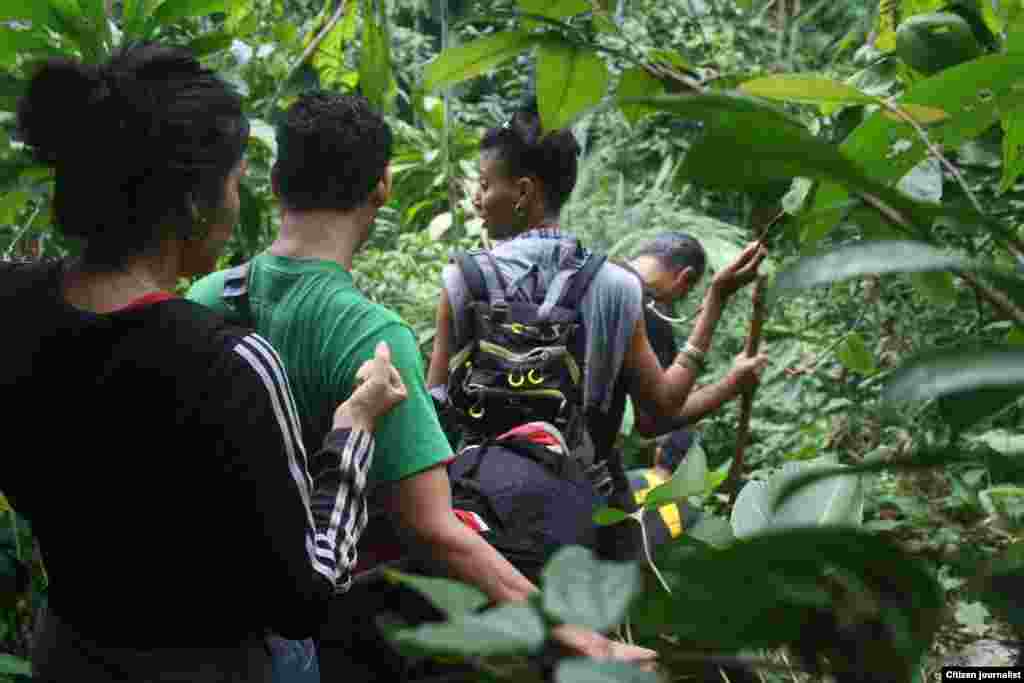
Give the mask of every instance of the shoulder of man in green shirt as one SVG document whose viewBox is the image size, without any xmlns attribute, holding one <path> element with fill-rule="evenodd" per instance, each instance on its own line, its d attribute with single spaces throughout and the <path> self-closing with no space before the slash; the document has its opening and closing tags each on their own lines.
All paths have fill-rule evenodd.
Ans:
<svg viewBox="0 0 1024 683">
<path fill-rule="evenodd" d="M 263 315 L 256 315 L 255 327 L 257 332 L 268 339 L 282 357 L 297 404 L 328 419 L 339 402 L 352 393 L 357 369 L 373 357 L 377 344 L 384 340 L 390 348 L 392 364 L 398 369 L 407 388 L 408 398 L 379 420 L 375 432 L 376 445 L 369 476 L 371 485 L 397 481 L 447 461 L 452 457 L 451 447 L 439 423 L 432 399 L 426 389 L 423 362 L 414 332 L 396 313 L 370 301 L 353 286 L 347 273 L 338 269 L 336 277 L 318 277 L 317 285 L 293 301 L 279 302 L 257 301 L 254 308 L 264 310 L 268 304 L 285 307 L 275 312 L 276 324 Z M 219 271 L 197 281 L 188 292 L 188 298 L 230 315 L 232 311 L 221 297 L 226 271 Z M 251 295 L 258 298 L 267 290 L 261 285 L 273 277 L 274 268 L 262 268 L 258 271 Z M 321 338 L 313 342 L 285 333 L 297 329 Z M 295 375 L 300 372 L 313 372 L 321 375 L 310 381 Z M 295 324 L 281 325 L 281 312 Z M 324 438 L 320 435 L 312 435 L 313 440 Z M 309 422 L 318 423 L 316 414 Z"/>
</svg>

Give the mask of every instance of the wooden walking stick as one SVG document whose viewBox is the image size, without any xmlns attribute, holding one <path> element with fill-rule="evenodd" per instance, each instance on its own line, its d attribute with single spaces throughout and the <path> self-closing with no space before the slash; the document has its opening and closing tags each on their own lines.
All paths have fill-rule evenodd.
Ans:
<svg viewBox="0 0 1024 683">
<path fill-rule="evenodd" d="M 730 469 L 727 488 L 730 496 L 730 506 L 734 503 L 740 487 L 746 446 L 749 438 L 749 429 L 754 396 L 756 389 L 755 385 L 745 390 L 741 398 L 741 404 L 740 415 L 736 438 L 736 452 Z M 745 348 L 745 352 L 748 357 L 754 357 L 758 352 L 765 313 L 764 296 L 766 277 L 762 275 L 756 279 L 752 296 L 753 308 L 749 332 Z"/>
</svg>

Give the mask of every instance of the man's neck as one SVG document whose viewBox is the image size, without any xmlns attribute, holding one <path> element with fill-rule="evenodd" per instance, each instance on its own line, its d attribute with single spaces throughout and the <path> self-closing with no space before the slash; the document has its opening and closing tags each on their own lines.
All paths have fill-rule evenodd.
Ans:
<svg viewBox="0 0 1024 683">
<path fill-rule="evenodd" d="M 317 259 L 336 262 L 351 271 L 354 255 L 362 245 L 369 230 L 368 218 L 359 209 L 349 212 L 323 210 L 307 211 L 291 211 L 284 208 L 281 215 L 281 227 L 278 237 L 268 250 L 272 255 L 296 258 Z"/>
</svg>

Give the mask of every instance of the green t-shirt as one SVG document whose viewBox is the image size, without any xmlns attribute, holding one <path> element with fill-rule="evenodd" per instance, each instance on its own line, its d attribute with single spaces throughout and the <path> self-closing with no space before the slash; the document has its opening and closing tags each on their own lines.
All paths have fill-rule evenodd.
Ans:
<svg viewBox="0 0 1024 683">
<path fill-rule="evenodd" d="M 368 300 L 355 288 L 351 274 L 338 263 L 314 259 L 296 259 L 263 253 L 252 260 L 249 283 L 250 325 L 273 345 L 283 360 L 302 423 L 304 443 L 308 454 L 316 451 L 331 426 L 335 408 L 352 394 L 356 372 L 363 362 L 372 358 L 380 340 L 389 344 L 392 362 L 400 373 L 408 391 L 408 398 L 376 422 L 376 445 L 367 483 L 371 485 L 397 481 L 450 459 L 453 455 L 425 386 L 423 364 L 414 333 L 395 313 Z M 236 312 L 221 298 L 226 271 L 218 271 L 193 284 L 186 297 L 231 317 Z"/>
</svg>

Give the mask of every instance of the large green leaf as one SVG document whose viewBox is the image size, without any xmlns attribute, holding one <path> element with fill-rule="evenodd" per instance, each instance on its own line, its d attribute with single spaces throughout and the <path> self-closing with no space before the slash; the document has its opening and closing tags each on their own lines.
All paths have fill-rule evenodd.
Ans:
<svg viewBox="0 0 1024 683">
<path fill-rule="evenodd" d="M 45 37 L 44 32 L 37 30 L 21 30 L 6 26 L 0 26 L 0 66 L 7 68 L 13 67 L 17 56 L 40 51 L 50 51 L 49 43 Z"/>
<path fill-rule="evenodd" d="M 535 45 L 541 39 L 538 35 L 517 30 L 494 34 L 444 51 L 426 67 L 424 85 L 426 91 L 430 92 L 477 76 L 499 65 Z"/>
<path fill-rule="evenodd" d="M 609 74 L 604 61 L 590 47 L 582 47 L 554 38 L 543 41 L 537 56 L 537 90 L 538 106 L 543 128 L 548 131 L 568 127 L 579 114 L 599 103 L 608 88 Z"/>
<path fill-rule="evenodd" d="M 395 86 L 392 70 L 389 41 L 386 27 L 377 21 L 372 10 L 372 3 L 364 1 L 363 22 L 363 30 L 359 68 L 359 82 L 361 91 L 378 110 L 385 111 L 389 110 Z"/>
<path fill-rule="evenodd" d="M 645 671 L 637 666 L 623 662 L 611 661 L 599 661 L 591 659 L 573 658 L 564 660 L 559 663 L 555 676 L 556 683 L 657 683 L 661 680 L 656 673 Z"/>
<path fill-rule="evenodd" d="M 673 594 L 644 593 L 633 614 L 634 622 L 659 633 L 668 630 L 688 644 L 718 650 L 773 647 L 815 641 L 821 648 L 829 647 L 828 633 L 820 631 L 822 610 L 838 611 L 837 620 L 849 619 L 850 628 L 873 611 L 886 628 L 871 630 L 878 635 L 865 644 L 857 664 L 864 671 L 900 672 L 891 680 L 907 680 L 930 645 L 944 610 L 943 592 L 929 569 L 892 542 L 853 529 L 811 528 L 764 534 L 719 550 L 697 546 L 659 565 L 662 572 L 673 579 Z M 854 586 L 843 592 L 854 604 L 873 605 L 866 613 L 842 608 L 843 595 L 826 589 L 825 572 L 855 577 Z"/>
<path fill-rule="evenodd" d="M 440 578 L 412 575 L 393 570 L 389 570 L 384 573 L 389 580 L 407 585 L 424 595 L 432 604 L 451 618 L 474 612 L 488 603 L 488 599 L 479 589 L 456 581 Z"/>
<path fill-rule="evenodd" d="M 616 95 L 617 100 L 622 101 L 645 97 L 654 97 L 664 95 L 665 91 L 664 83 L 650 74 L 647 70 L 640 67 L 632 67 L 622 72 Z M 655 110 L 641 105 L 619 105 L 627 121 L 633 124 Z"/>
<path fill-rule="evenodd" d="M 874 98 L 847 84 L 827 78 L 813 75 L 791 74 L 783 74 L 759 78 L 745 82 L 738 87 L 741 91 L 751 95 L 765 98 L 814 104 L 870 104 L 874 102 Z"/>
<path fill-rule="evenodd" d="M 401 630 L 391 635 L 392 639 L 401 646 L 435 654 L 446 654 L 466 656 L 483 656 L 535 652 L 542 646 L 545 639 L 545 626 L 541 618 L 532 607 L 525 605 L 505 605 L 478 615 L 465 615 L 443 624 L 423 624 L 413 629 Z"/>
<path fill-rule="evenodd" d="M 165 0 L 156 10 L 152 18 L 152 22 L 157 25 L 170 25 L 185 18 L 209 15 L 214 13 L 227 11 L 227 0 Z"/>
<path fill-rule="evenodd" d="M 707 486 L 708 470 L 706 454 L 702 448 L 696 447 L 690 450 L 685 458 L 667 482 L 656 487 L 649 492 L 644 500 L 644 506 L 649 509 L 656 508 L 667 503 L 683 500 L 689 497 L 703 494 Z"/>
<path fill-rule="evenodd" d="M 107 48 L 111 45 L 112 39 L 106 8 L 105 0 L 78 0 L 84 16 L 90 26 L 91 31 L 96 35 L 98 41 Z"/>
<path fill-rule="evenodd" d="M 39 0 L 4 0 L 0 5 L 0 21 L 4 22 L 14 20 L 28 20 L 34 23 L 47 23 L 51 17 L 47 2 Z"/>
<path fill-rule="evenodd" d="M 948 423 L 956 429 L 962 430 L 981 419 L 1001 409 L 1024 393 L 1024 351 L 1009 348 L 978 351 L 946 350 L 929 354 L 905 364 L 893 373 L 883 393 L 883 398 L 890 401 L 923 400 L 938 398 L 948 402 L 943 412 Z"/>
<path fill-rule="evenodd" d="M 640 571 L 636 563 L 621 563 L 597 561 L 589 550 L 578 546 L 568 546 L 558 551 L 543 570 L 543 608 L 547 613 L 563 622 L 588 627 L 598 631 L 607 631 L 621 622 L 628 606 L 640 589 Z"/>
<path fill-rule="evenodd" d="M 919 242 L 889 241 L 859 243 L 839 248 L 821 255 L 805 257 L 778 276 L 769 294 L 773 297 L 780 294 L 832 283 L 866 275 L 908 272 L 941 271 L 967 267 L 964 259 Z"/>
<path fill-rule="evenodd" d="M 934 76 L 914 83 L 900 100 L 900 104 L 915 104 L 942 109 L 951 116 L 949 120 L 929 130 L 930 139 L 948 149 L 954 149 L 985 131 L 998 121 L 1003 101 L 1012 97 L 1024 78 L 1024 54 L 983 57 L 943 71 Z M 865 174 L 882 183 L 893 184 L 916 166 L 928 154 L 925 145 L 907 125 L 876 112 L 855 129 L 840 146 L 843 154 L 861 168 Z M 813 208 L 820 209 L 840 202 L 848 197 L 848 191 L 835 182 L 823 183 L 816 193 Z M 815 229 L 807 231 L 807 238 L 813 241 L 822 237 L 838 223 L 839 218 L 823 214 Z"/>
<path fill-rule="evenodd" d="M 591 3 L 587 0 L 517 0 L 518 8 L 524 13 L 537 15 L 557 19 L 568 17 L 588 11 L 592 9 Z"/>
<path fill-rule="evenodd" d="M 188 48 L 197 58 L 205 56 L 228 49 L 233 44 L 233 37 L 231 34 L 222 32 L 213 32 L 198 37 L 189 44 Z"/>
<path fill-rule="evenodd" d="M 731 513 L 730 521 L 735 538 L 747 539 L 766 532 L 801 526 L 849 525 L 858 526 L 862 523 L 864 503 L 863 477 L 855 475 L 834 476 L 816 481 L 783 500 L 782 494 L 792 482 L 807 473 L 835 469 L 831 464 L 790 462 L 766 481 L 750 481 L 741 489 Z"/>
<path fill-rule="evenodd" d="M 19 79 L 8 73 L 0 72 L 0 111 L 15 111 L 18 99 L 25 93 L 27 86 L 27 81 Z"/>
<path fill-rule="evenodd" d="M 311 62 L 318 72 L 321 84 L 325 87 L 337 87 L 348 72 L 345 55 L 346 46 L 355 38 L 357 26 L 357 2 L 349 1 L 345 9 L 345 13 L 341 20 L 333 27 L 328 35 L 323 39 L 312 57 Z"/>
<path fill-rule="evenodd" d="M 800 124 L 774 109 L 753 99 L 720 93 L 705 93 L 697 95 L 629 100 L 626 104 L 645 104 L 689 118 L 707 120 L 709 131 L 689 150 L 681 172 L 684 177 L 716 189 L 757 191 L 775 183 L 802 177 L 831 181 L 849 188 L 886 212 L 887 216 L 899 222 L 910 235 L 921 233 L 917 226 L 928 225 L 944 209 L 916 202 L 870 177 L 835 147 L 816 137 Z"/>
<path fill-rule="evenodd" d="M 1019 107 L 1004 115 L 1002 125 L 1004 133 L 1003 140 L 1003 173 L 999 188 L 999 193 L 1004 193 L 1012 187 L 1024 171 L 1024 107 Z"/>
</svg>

